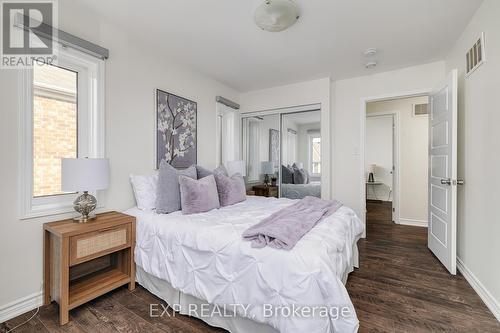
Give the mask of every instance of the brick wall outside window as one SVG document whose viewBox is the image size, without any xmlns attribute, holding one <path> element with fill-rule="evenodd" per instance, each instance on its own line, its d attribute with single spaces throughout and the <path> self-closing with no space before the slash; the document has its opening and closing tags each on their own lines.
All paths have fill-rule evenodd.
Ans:
<svg viewBox="0 0 500 333">
<path fill-rule="evenodd" d="M 49 195 L 62 194 L 61 189 L 61 158 L 72 158 L 77 157 L 77 115 L 76 92 L 76 73 L 55 67 L 45 66 L 46 67 L 35 70 L 33 117 L 33 195 L 36 197 Z"/>
</svg>

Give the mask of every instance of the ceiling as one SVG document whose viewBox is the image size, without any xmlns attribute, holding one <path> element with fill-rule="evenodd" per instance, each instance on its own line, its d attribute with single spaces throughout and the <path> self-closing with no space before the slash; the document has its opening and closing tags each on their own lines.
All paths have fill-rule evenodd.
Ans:
<svg viewBox="0 0 500 333">
<path fill-rule="evenodd" d="M 329 76 L 335 80 L 395 69 L 444 59 L 446 55 L 462 32 L 482 0 L 295 0 L 301 10 L 301 17 L 297 23 L 287 30 L 277 33 L 266 32 L 257 28 L 253 21 L 254 10 L 263 0 L 140 0 L 103 1 L 99 0 L 82 0 L 85 6 L 121 26 L 127 34 L 155 44 L 156 49 L 174 60 L 189 66 L 240 91 L 247 91 Z M 363 50 L 374 46 L 380 51 L 375 58 L 379 64 L 375 69 L 365 69 L 364 64 L 367 60 L 363 55 Z"/>
</svg>

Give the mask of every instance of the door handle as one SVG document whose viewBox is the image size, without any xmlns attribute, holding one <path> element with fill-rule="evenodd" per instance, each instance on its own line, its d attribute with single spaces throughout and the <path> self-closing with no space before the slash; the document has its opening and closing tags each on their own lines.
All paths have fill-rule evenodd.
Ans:
<svg viewBox="0 0 500 333">
<path fill-rule="evenodd" d="M 441 179 L 440 181 L 442 185 L 451 185 L 451 179 L 449 178 L 445 178 L 447 179 Z"/>
</svg>

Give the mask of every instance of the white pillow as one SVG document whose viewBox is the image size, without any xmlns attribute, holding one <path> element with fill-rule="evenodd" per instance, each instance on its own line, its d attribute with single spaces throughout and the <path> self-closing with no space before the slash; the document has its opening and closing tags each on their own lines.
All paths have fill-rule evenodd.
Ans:
<svg viewBox="0 0 500 333">
<path fill-rule="evenodd" d="M 130 175 L 130 181 L 131 181 L 134 193 L 136 199 L 137 207 L 142 210 L 152 210 L 156 208 L 156 197 L 158 177 L 158 172 L 148 175 Z"/>
</svg>

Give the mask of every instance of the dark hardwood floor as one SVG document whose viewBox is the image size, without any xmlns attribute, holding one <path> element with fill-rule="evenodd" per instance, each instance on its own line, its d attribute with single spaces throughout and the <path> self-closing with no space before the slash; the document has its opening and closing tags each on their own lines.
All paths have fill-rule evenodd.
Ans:
<svg viewBox="0 0 500 333">
<path fill-rule="evenodd" d="M 426 228 L 395 225 L 391 222 L 391 206 L 383 203 L 369 202 L 368 207 L 367 239 L 362 239 L 359 243 L 361 268 L 350 275 L 347 286 L 361 323 L 360 332 L 500 332 L 500 325 L 460 274 L 454 277 L 449 275 L 426 247 Z M 179 315 L 168 317 L 152 318 L 148 315 L 150 303 L 160 303 L 160 300 L 139 286 L 135 291 L 130 292 L 124 287 L 71 311 L 69 324 L 61 327 L 58 323 L 57 305 L 53 303 L 48 306 L 40 308 L 40 313 L 27 324 L 14 331 L 16 332 L 128 332 L 226 332 L 223 330 L 210 327 L 197 319 Z M 30 317 L 32 313 L 27 313 L 0 325 L 0 332 L 5 332 Z"/>
<path fill-rule="evenodd" d="M 360 252 L 360 268 L 350 275 L 347 285 L 348 290 L 360 321 L 360 332 L 500 332 L 500 324 L 491 313 L 460 273 L 452 277 L 427 248 L 427 228 L 397 225 L 391 222 L 391 205 L 383 202 L 367 202 L 367 238 L 359 241 L 358 245 Z"/>
</svg>

